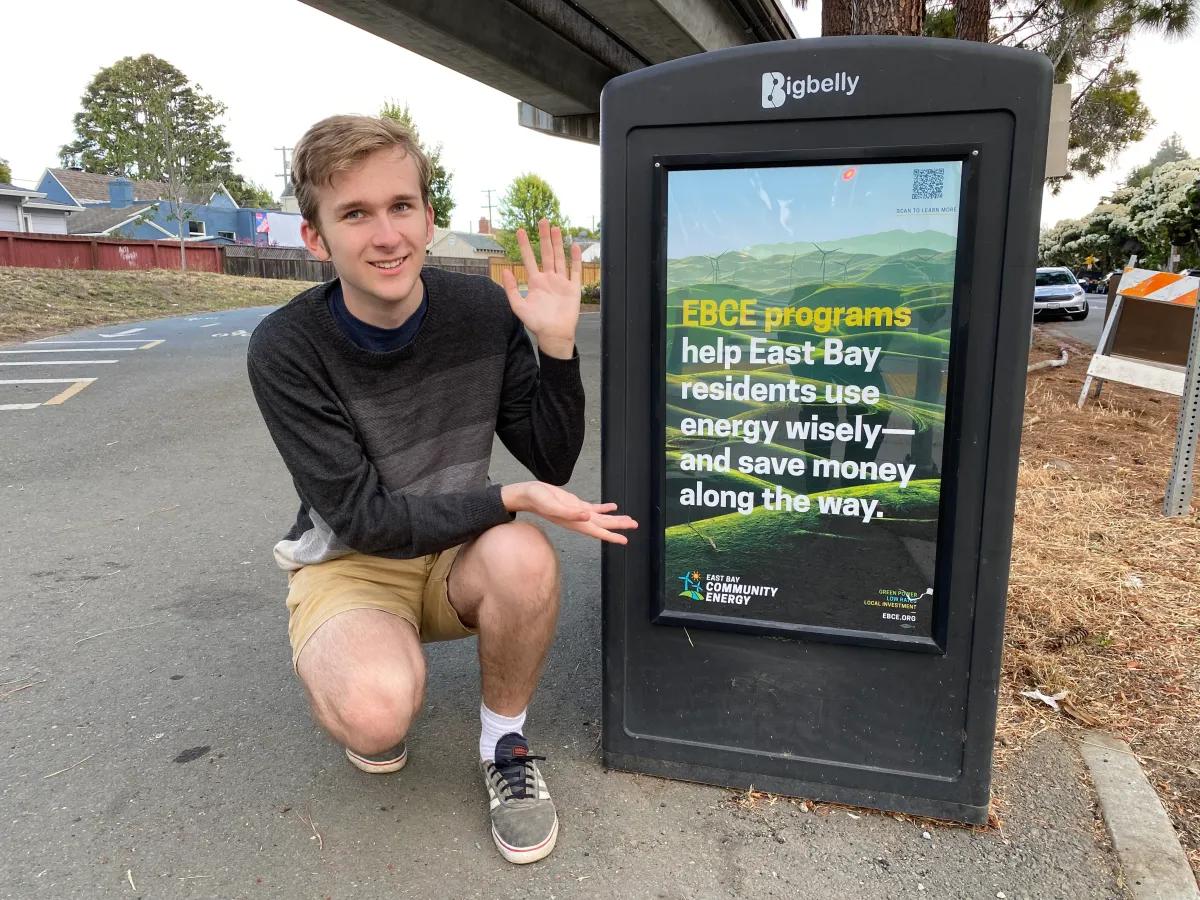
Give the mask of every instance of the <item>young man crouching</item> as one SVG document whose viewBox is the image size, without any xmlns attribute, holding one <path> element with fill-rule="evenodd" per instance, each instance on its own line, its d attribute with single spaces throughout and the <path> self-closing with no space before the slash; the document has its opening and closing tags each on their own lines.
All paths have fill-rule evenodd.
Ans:
<svg viewBox="0 0 1200 900">
<path fill-rule="evenodd" d="M 396 772 L 408 759 L 404 739 L 422 704 L 427 674 L 421 643 L 477 635 L 482 684 L 480 757 L 495 843 L 506 859 L 520 864 L 541 859 L 553 849 L 559 828 L 556 811 L 522 727 L 556 626 L 559 597 L 557 554 L 539 528 L 512 519 L 521 511 L 604 541 L 626 543 L 622 531 L 637 527 L 612 504 L 589 503 L 558 487 L 569 479 L 584 438 L 584 398 L 574 341 L 580 306 L 581 264 L 578 246 L 568 266 L 560 230 L 540 222 L 541 268 L 523 230 L 517 235 L 529 280 L 524 298 L 508 272 L 503 290 L 485 278 L 422 268 L 433 230 L 428 161 L 406 128 L 387 119 L 338 115 L 315 124 L 295 148 L 292 174 L 306 246 L 316 258 L 333 262 L 338 278 L 304 292 L 262 321 L 249 343 L 248 369 L 256 400 L 300 497 L 300 513 L 274 555 L 289 573 L 289 630 L 294 664 L 319 723 L 343 746 L 350 762 L 366 772 Z M 487 479 L 494 434 L 538 480 L 500 486 Z M 537 357 L 525 329 L 537 337 Z"/>
</svg>

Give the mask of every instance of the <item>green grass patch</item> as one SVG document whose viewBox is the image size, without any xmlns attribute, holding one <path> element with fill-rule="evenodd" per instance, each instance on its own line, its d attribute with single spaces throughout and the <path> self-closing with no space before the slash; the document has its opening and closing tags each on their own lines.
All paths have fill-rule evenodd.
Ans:
<svg viewBox="0 0 1200 900">
<path fill-rule="evenodd" d="M 0 267 L 0 343 L 47 337 L 81 328 L 204 312 L 283 304 L 300 292 L 312 287 L 314 283 L 162 270 L 112 271 L 43 269 L 19 267 Z"/>
</svg>

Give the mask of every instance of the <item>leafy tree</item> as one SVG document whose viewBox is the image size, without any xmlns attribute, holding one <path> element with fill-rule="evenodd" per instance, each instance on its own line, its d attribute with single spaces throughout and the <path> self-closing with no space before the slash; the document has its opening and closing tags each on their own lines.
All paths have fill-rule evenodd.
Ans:
<svg viewBox="0 0 1200 900">
<path fill-rule="evenodd" d="M 1071 108 L 1069 158 L 1071 174 L 1095 175 L 1121 150 L 1141 139 L 1152 120 L 1137 90 L 1137 75 L 1125 66 L 1125 54 L 1129 38 L 1133 33 L 1149 33 L 1170 37 L 1186 33 L 1194 19 L 1196 0 L 994 0 L 992 8 L 999 30 L 993 42 L 1044 53 L 1054 65 L 1057 82 L 1071 81 L 1075 90 Z"/>
<path fill-rule="evenodd" d="M 1136 187 L 1142 184 L 1153 171 L 1165 163 L 1189 159 L 1189 154 L 1183 146 L 1181 138 L 1177 133 L 1173 133 L 1170 137 L 1162 141 L 1157 152 L 1147 163 L 1131 172 L 1126 180 L 1126 186 Z"/>
<path fill-rule="evenodd" d="M 561 212 L 559 200 L 550 185 L 536 174 L 526 173 L 514 179 L 501 198 L 499 208 L 501 228 L 495 235 L 510 259 L 521 260 L 515 231 L 519 228 L 524 228 L 540 261 L 540 238 L 537 226 L 543 217 L 552 225 L 566 229 L 569 225 Z"/>
<path fill-rule="evenodd" d="M 1085 228 L 1083 221 L 1079 219 L 1061 220 L 1053 226 L 1043 231 L 1039 240 L 1039 264 L 1045 266 L 1057 266 L 1062 265 L 1073 266 L 1075 262 L 1071 245 L 1083 235 Z"/>
<path fill-rule="evenodd" d="M 148 53 L 138 57 L 126 57 L 96 73 L 81 99 L 81 110 L 74 117 L 76 139 L 59 150 L 64 164 L 75 162 L 90 172 L 166 182 L 170 171 L 192 184 L 215 181 L 228 174 L 233 162 L 231 149 L 216 121 L 226 107 L 189 83 L 182 72 L 167 62 Z"/>
<path fill-rule="evenodd" d="M 0 157 L 0 183 L 11 183 L 12 176 L 10 167 L 6 160 Z"/>
<path fill-rule="evenodd" d="M 1131 231 L 1145 247 L 1144 261 L 1161 269 L 1170 263 L 1173 248 L 1177 248 L 1185 264 L 1194 264 L 1200 257 L 1200 158 L 1164 163 L 1153 171 L 1139 187 L 1133 189 L 1128 205 Z"/>
<path fill-rule="evenodd" d="M 1128 204 L 1133 192 L 1130 188 L 1120 188 L 1110 197 L 1103 200 L 1092 212 L 1085 216 L 1086 230 L 1083 256 L 1091 255 L 1097 257 L 1097 267 L 1105 271 L 1121 268 L 1133 253 L 1142 253 L 1143 249 L 1133 230 Z"/>
<path fill-rule="evenodd" d="M 1073 99 L 1068 144 L 1068 162 L 1072 173 L 1080 173 L 1088 177 L 1095 177 L 1103 172 L 1107 163 L 1121 149 L 1142 138 L 1153 121 L 1137 90 L 1138 75 L 1134 71 L 1112 66 L 1102 77 Z"/>
<path fill-rule="evenodd" d="M 235 173 L 231 173 L 222 177 L 221 183 L 239 206 L 255 208 L 273 208 L 279 205 L 269 190 Z"/>
<path fill-rule="evenodd" d="M 1039 257 L 1041 265 L 1063 265 L 1073 268 L 1085 266 L 1088 255 L 1096 258 L 1096 268 L 1106 271 L 1121 268 L 1131 254 L 1143 254 L 1144 248 L 1134 231 L 1129 212 L 1129 203 L 1136 190 L 1129 188 L 1120 188 L 1082 219 L 1061 221 L 1051 228 L 1042 231 L 1039 243 Z"/>
<path fill-rule="evenodd" d="M 442 144 L 431 147 L 420 140 L 419 132 L 407 105 L 401 107 L 393 101 L 388 101 L 381 109 L 380 116 L 394 120 L 407 127 L 430 162 L 430 174 L 429 199 L 434 211 L 434 222 L 437 227 L 448 228 L 450 224 L 450 215 L 455 205 L 451 195 L 451 186 L 452 174 L 448 172 L 442 161 Z"/>
<path fill-rule="evenodd" d="M 822 7 L 822 33 L 826 36 L 845 34 L 885 34 L 916 35 L 984 41 L 1041 52 L 1052 59 L 1057 81 L 1074 83 L 1075 93 L 1071 108 L 1069 159 L 1071 174 L 1096 175 L 1119 151 L 1141 139 L 1152 120 L 1137 90 L 1137 75 L 1125 66 L 1125 52 L 1130 35 L 1139 31 L 1171 36 L 1186 34 L 1195 16 L 1198 0 L 918 0 L 824 0 Z M 805 0 L 794 0 L 801 7 Z"/>
</svg>

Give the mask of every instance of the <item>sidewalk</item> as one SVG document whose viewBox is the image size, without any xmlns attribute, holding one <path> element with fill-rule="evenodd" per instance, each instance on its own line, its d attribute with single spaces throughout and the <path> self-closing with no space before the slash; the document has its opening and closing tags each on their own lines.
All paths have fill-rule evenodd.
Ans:
<svg viewBox="0 0 1200 900">
<path fill-rule="evenodd" d="M 894 897 L 1108 900 L 1125 896 L 1078 753 L 1050 731 L 1014 752 L 997 781 L 1003 830 L 976 832 L 862 811 L 749 798 L 716 788 L 603 771 L 599 764 L 600 630 L 598 545 L 574 534 L 554 533 L 563 560 L 564 608 L 558 636 L 527 728 L 559 807 L 561 834 L 554 855 L 528 868 L 506 865 L 492 845 L 476 761 L 478 682 L 473 642 L 431 646 L 427 705 L 410 741 L 412 760 L 400 774 L 362 775 L 314 728 L 288 662 L 283 578 L 270 560 L 270 547 L 296 509 L 291 486 L 261 426 L 236 360 L 219 369 L 192 354 L 176 361 L 181 394 L 164 381 L 65 411 L 54 428 L 79 428 L 62 448 L 38 432 L 5 441 L 8 573 L 0 586 L 0 683 L 36 669 L 38 685 L 0 700 L 0 810 L 4 812 L 5 852 L 0 858 L 0 898 L 332 898 L 631 898 Z M 599 491 L 599 316 L 588 314 L 580 325 L 590 433 L 571 488 L 590 497 Z M 118 424 L 127 430 L 112 462 L 98 456 Z M 523 477 L 501 450 L 493 470 L 500 481 Z"/>
</svg>

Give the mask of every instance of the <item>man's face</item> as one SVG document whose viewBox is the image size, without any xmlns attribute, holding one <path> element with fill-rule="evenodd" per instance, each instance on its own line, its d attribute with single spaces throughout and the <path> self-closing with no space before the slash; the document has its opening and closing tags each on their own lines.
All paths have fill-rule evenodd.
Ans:
<svg viewBox="0 0 1200 900">
<path fill-rule="evenodd" d="M 426 256 L 426 246 L 433 234 L 433 209 L 422 203 L 420 178 L 415 162 L 399 146 L 376 151 L 346 171 L 336 174 L 329 185 L 318 188 L 319 234 L 308 221 L 302 224 L 302 235 L 310 252 L 319 259 L 331 259 L 341 279 L 348 305 L 365 305 L 378 312 L 407 305 L 415 306 L 421 295 L 420 273 Z"/>
</svg>

